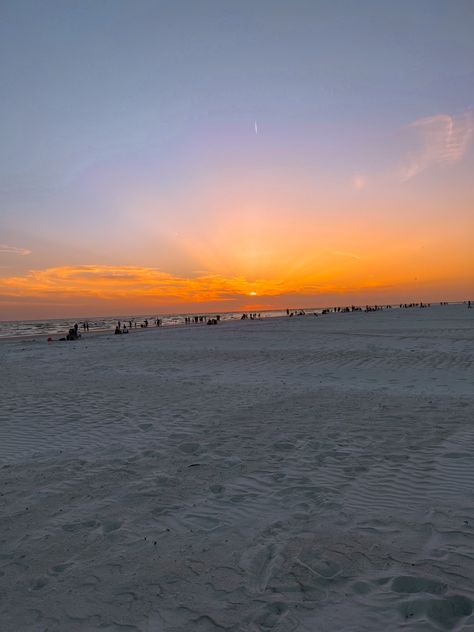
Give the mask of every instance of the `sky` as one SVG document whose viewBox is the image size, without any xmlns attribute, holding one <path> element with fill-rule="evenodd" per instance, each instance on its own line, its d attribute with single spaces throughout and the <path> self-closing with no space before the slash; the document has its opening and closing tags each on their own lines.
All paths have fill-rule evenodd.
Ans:
<svg viewBox="0 0 474 632">
<path fill-rule="evenodd" d="M 474 299 L 474 1 L 289 0 L 176 0 L 164 2 L 157 0 L 0 0 L 0 319 L 239 310 L 256 311 L 275 308 Z"/>
</svg>

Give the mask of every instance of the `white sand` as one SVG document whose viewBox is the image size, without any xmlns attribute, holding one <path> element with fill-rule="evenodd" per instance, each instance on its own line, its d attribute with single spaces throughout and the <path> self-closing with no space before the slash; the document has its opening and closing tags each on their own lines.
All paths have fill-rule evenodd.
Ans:
<svg viewBox="0 0 474 632">
<path fill-rule="evenodd" d="M 77 342 L 7 342 L 0 345 L 0 630 L 141 630 L 175 632 L 250 631 L 474 630 L 474 312 L 461 305 L 365 314 L 361 313 L 224 323 L 219 326 L 146 331 L 127 336 L 99 336 Z"/>
</svg>

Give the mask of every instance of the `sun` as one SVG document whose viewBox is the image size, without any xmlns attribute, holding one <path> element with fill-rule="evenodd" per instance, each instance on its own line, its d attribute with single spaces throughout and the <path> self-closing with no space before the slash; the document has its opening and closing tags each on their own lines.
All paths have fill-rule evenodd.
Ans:
<svg viewBox="0 0 474 632">
<path fill-rule="evenodd" d="M 255 296 L 258 294 L 254 291 L 252 291 L 248 294 L 251 296 Z"/>
</svg>

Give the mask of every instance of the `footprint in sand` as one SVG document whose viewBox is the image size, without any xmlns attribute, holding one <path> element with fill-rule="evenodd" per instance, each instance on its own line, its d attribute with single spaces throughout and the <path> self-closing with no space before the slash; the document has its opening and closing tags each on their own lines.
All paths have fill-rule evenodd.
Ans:
<svg viewBox="0 0 474 632">
<path fill-rule="evenodd" d="M 221 525 L 221 521 L 214 517 L 201 514 L 189 514 L 184 515 L 184 522 L 194 529 L 198 530 L 207 531 L 213 530 Z"/>
<path fill-rule="evenodd" d="M 209 487 L 209 488 L 211 492 L 217 495 L 217 494 L 221 494 L 225 491 L 225 487 L 222 485 L 218 484 L 214 484 Z"/>
<path fill-rule="evenodd" d="M 299 574 L 303 573 L 309 582 L 319 589 L 323 588 L 328 584 L 336 580 L 341 573 L 341 567 L 334 561 L 321 558 L 318 553 L 307 551 L 303 551 L 295 560 L 296 567 L 299 567 Z"/>
<path fill-rule="evenodd" d="M 463 619 L 471 615 L 473 611 L 473 602 L 463 595 L 455 594 L 446 596 L 448 585 L 435 579 L 417 576 L 402 575 L 389 578 L 380 578 L 374 581 L 357 580 L 352 587 L 355 594 L 362 595 L 366 598 L 371 592 L 380 606 L 380 598 L 387 599 L 393 604 L 393 596 L 398 595 L 397 612 L 406 621 L 410 621 L 410 625 L 429 621 L 430 629 L 437 630 L 450 630 L 459 629 Z"/>
<path fill-rule="evenodd" d="M 457 629 L 462 619 L 472 614 L 473 608 L 471 600 L 461 595 L 452 595 L 446 598 L 418 599 L 402 603 L 399 607 L 400 614 L 406 619 L 413 619 L 428 618 L 436 627 L 435 629 L 451 630 Z"/>
<path fill-rule="evenodd" d="M 408 576 L 398 576 L 393 579 L 391 586 L 393 591 L 400 593 L 416 593 L 425 592 L 433 594 L 443 594 L 447 589 L 447 585 L 433 580 L 420 577 Z"/>
<path fill-rule="evenodd" d="M 103 528 L 104 533 L 110 533 L 117 530 L 121 528 L 122 524 L 123 523 L 119 520 L 109 520 L 105 522 L 104 521 Z"/>
<path fill-rule="evenodd" d="M 43 577 L 39 577 L 34 581 L 32 586 L 32 590 L 40 590 L 42 589 L 46 586 L 48 582 L 47 578 Z"/>
<path fill-rule="evenodd" d="M 50 573 L 52 575 L 58 575 L 63 573 L 64 572 L 73 565 L 72 561 L 67 563 L 57 564 L 51 568 Z"/>
<path fill-rule="evenodd" d="M 272 602 L 265 605 L 260 613 L 254 618 L 254 622 L 259 626 L 259 629 L 266 630 L 275 628 L 281 621 L 288 614 L 289 608 L 284 602 Z M 277 629 L 282 629 L 279 625 Z"/>
<path fill-rule="evenodd" d="M 280 558 L 275 543 L 260 544 L 247 551 L 242 557 L 240 562 L 240 566 L 249 573 L 249 586 L 251 591 L 255 593 L 261 593 L 265 591 L 269 580 L 272 575 L 273 569 Z"/>
</svg>

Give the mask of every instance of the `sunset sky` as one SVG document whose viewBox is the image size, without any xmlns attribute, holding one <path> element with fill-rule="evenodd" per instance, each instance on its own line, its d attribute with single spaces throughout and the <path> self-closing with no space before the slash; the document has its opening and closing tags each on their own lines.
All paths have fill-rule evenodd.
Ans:
<svg viewBox="0 0 474 632">
<path fill-rule="evenodd" d="M 0 319 L 254 309 L 474 298 L 474 3 L 470 0 L 365 1 L 273 0 L 153 0 L 2 0 L 0 8 Z"/>
</svg>

